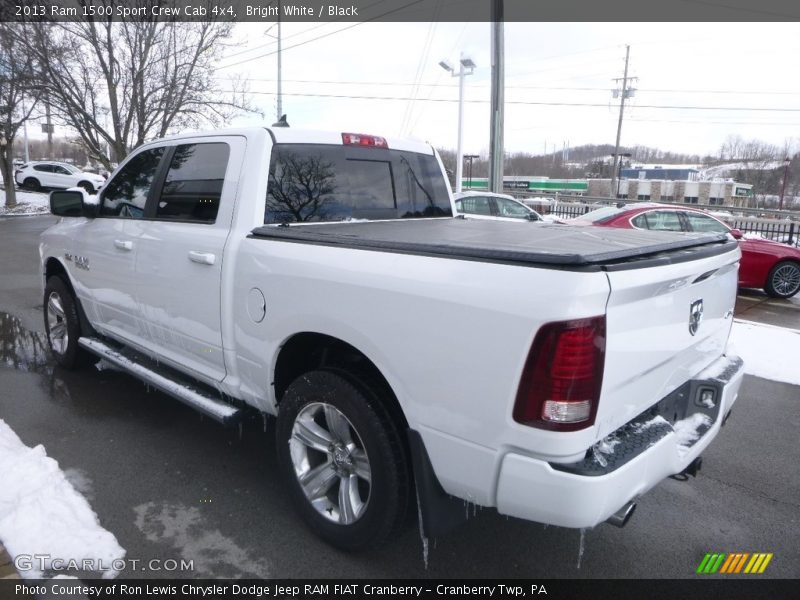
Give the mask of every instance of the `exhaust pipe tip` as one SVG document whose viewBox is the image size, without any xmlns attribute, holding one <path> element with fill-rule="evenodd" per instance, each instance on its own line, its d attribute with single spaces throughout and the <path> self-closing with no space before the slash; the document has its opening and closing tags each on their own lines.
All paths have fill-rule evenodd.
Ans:
<svg viewBox="0 0 800 600">
<path fill-rule="evenodd" d="M 608 518 L 606 522 L 618 528 L 623 528 L 634 514 L 637 505 L 634 501 L 630 501 L 626 504 L 610 517 Z"/>
</svg>

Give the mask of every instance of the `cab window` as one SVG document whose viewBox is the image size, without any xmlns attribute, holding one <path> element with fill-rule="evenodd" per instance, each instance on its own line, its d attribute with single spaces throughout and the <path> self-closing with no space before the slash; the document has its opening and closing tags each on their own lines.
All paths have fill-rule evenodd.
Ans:
<svg viewBox="0 0 800 600">
<path fill-rule="evenodd" d="M 177 146 L 170 161 L 170 165 L 157 203 L 155 218 L 160 219 L 211 223 L 215 222 L 219 206 L 229 155 L 229 147 L 227 143 L 215 142 L 216 143 L 188 144 Z"/>
<path fill-rule="evenodd" d="M 275 144 L 272 151 L 266 200 L 265 223 L 304 222 L 355 220 L 398 219 L 452 216 L 448 189 L 435 156 L 389 149 L 368 148 L 315 144 Z"/>
<path fill-rule="evenodd" d="M 141 152 L 132 158 L 115 176 L 108 184 L 103 192 L 100 216 L 124 218 L 142 218 L 144 214 L 145 204 L 161 158 L 165 149 L 161 147 Z"/>
</svg>

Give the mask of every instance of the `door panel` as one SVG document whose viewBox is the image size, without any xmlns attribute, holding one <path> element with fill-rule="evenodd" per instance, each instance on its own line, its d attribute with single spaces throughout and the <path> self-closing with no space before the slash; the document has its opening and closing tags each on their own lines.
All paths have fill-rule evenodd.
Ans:
<svg viewBox="0 0 800 600">
<path fill-rule="evenodd" d="M 183 368 L 189 367 L 199 379 L 221 381 L 226 374 L 222 348 L 221 313 L 221 281 L 224 249 L 230 229 L 245 143 L 244 138 L 229 136 L 181 141 L 167 157 L 169 164 L 162 189 L 156 191 L 147 212 L 150 219 L 143 222 L 136 264 L 137 296 L 150 349 L 166 361 Z"/>
<path fill-rule="evenodd" d="M 83 291 L 88 297 L 94 324 L 102 332 L 120 339 L 141 345 L 145 340 L 145 331 L 141 325 L 140 310 L 136 297 L 135 265 L 144 210 L 164 148 L 156 148 L 142 151 L 133 156 L 112 179 L 100 196 L 100 205 L 98 217 L 86 223 L 84 235 L 76 242 L 76 253 L 86 259 L 85 269 L 75 269 Z"/>
</svg>

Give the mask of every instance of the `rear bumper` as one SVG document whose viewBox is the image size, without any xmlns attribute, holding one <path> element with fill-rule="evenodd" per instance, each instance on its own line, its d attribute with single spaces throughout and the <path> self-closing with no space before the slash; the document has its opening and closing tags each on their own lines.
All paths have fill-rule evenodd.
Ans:
<svg viewBox="0 0 800 600">
<path fill-rule="evenodd" d="M 496 503 L 498 512 L 523 519 L 574 528 L 592 527 L 603 522 L 627 502 L 646 492 L 666 477 L 683 471 L 715 438 L 737 398 L 743 375 L 743 362 L 737 357 L 721 357 L 690 384 L 693 392 L 703 389 L 717 389 L 713 409 L 700 408 L 689 402 L 686 418 L 700 414 L 705 416 L 695 418 L 706 423 L 699 431 L 699 439 L 689 440 L 686 435 L 686 419 L 676 426 L 660 417 L 644 422 L 640 419 L 618 430 L 619 438 L 625 440 L 624 445 L 617 441 L 612 444 L 624 449 L 626 456 L 616 461 L 613 451 L 600 454 L 595 469 L 591 470 L 593 455 L 587 452 L 587 458 L 570 468 L 510 452 L 503 457 L 497 486 Z M 674 407 L 674 400 L 667 398 L 658 403 Z"/>
</svg>

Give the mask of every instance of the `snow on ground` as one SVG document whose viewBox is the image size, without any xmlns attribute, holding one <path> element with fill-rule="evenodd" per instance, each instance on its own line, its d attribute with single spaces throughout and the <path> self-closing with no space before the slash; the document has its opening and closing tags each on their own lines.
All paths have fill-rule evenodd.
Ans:
<svg viewBox="0 0 800 600">
<path fill-rule="evenodd" d="M 16 190 L 16 197 L 17 205 L 11 209 L 7 209 L 5 203 L 6 199 L 5 190 L 0 190 L 0 217 L 8 215 L 26 215 L 47 214 L 50 212 L 49 203 L 49 193 L 38 193 Z"/>
<path fill-rule="evenodd" d="M 46 571 L 53 561 L 80 561 L 90 558 L 103 567 L 102 576 L 108 578 L 118 575 L 111 567 L 114 562 L 124 557 L 125 551 L 118 543 L 114 535 L 103 528 L 85 498 L 71 485 L 55 460 L 47 456 L 44 446 L 27 447 L 4 421 L 0 418 L 0 471 L 2 478 L 0 489 L 0 539 L 12 558 L 22 555 L 49 555 L 44 564 Z M 32 569 L 20 572 L 23 578 L 43 578 L 38 559 L 32 559 Z"/>
<path fill-rule="evenodd" d="M 797 363 L 800 356 L 800 330 L 791 329 L 735 319 L 728 347 L 728 353 L 743 357 L 746 373 L 767 379 L 800 385 L 800 368 Z"/>
</svg>

